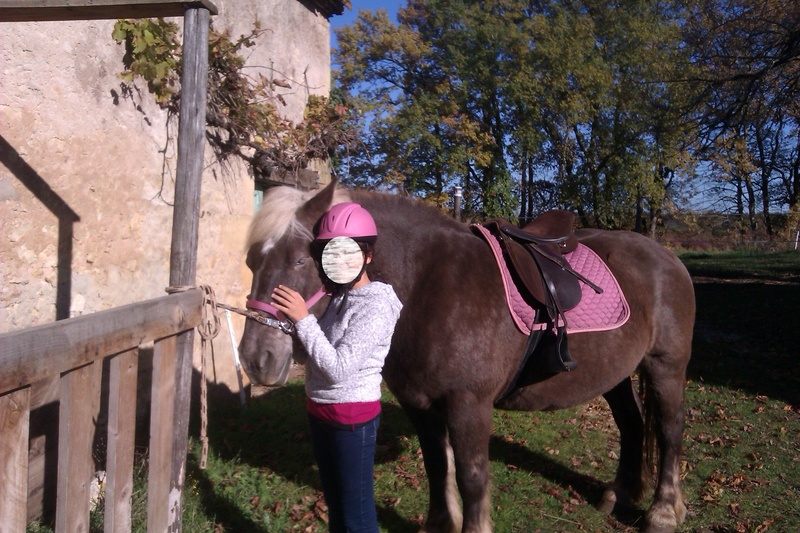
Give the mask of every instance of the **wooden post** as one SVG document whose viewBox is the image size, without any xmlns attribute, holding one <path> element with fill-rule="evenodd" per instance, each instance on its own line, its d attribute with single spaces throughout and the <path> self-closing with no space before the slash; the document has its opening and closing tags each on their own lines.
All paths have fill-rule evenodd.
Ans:
<svg viewBox="0 0 800 533">
<path fill-rule="evenodd" d="M 73 370 L 61 376 L 61 384 L 59 416 L 57 499 L 55 533 L 68 533 L 82 531 L 89 531 L 89 516 L 90 484 L 94 469 L 92 447 L 95 428 L 93 417 L 99 400 L 102 363 L 92 363 Z"/>
<path fill-rule="evenodd" d="M 0 396 L 0 451 L 0 472 L 2 479 L 0 486 L 0 530 L 17 531 L 24 531 L 26 526 L 26 510 L 28 487 L 28 441 L 30 409 L 30 386 L 16 391 Z"/>
<path fill-rule="evenodd" d="M 173 385 L 172 376 L 176 375 L 176 337 L 168 337 L 157 342 L 154 347 L 151 398 L 150 443 L 150 451 L 148 477 L 148 509 L 147 532 L 174 532 L 181 526 L 181 494 L 172 488 L 173 484 L 171 464 L 175 457 L 174 448 L 176 437 L 169 422 L 178 420 L 174 411 L 176 391 Z"/>
<path fill-rule="evenodd" d="M 107 474 L 105 496 L 105 515 L 104 532 L 109 533 L 126 533 L 131 531 L 132 517 L 133 474 L 135 447 L 135 438 L 139 349 L 132 349 L 110 358 L 108 416 L 108 438 L 106 468 Z"/>
<path fill-rule="evenodd" d="M 202 173 L 204 157 L 208 66 L 208 36 L 210 13 L 208 9 L 192 7 L 187 10 L 184 17 L 183 67 L 181 83 L 181 103 L 180 107 L 177 168 L 170 264 L 170 286 L 194 285 L 196 281 L 196 267 Z M 193 334 L 191 330 L 180 335 L 177 340 L 176 366 L 175 370 L 174 427 L 171 464 L 171 481 L 170 500 L 175 496 L 177 500 L 177 509 L 171 509 L 169 531 L 181 531 L 182 498 L 184 485 L 191 397 Z"/>
</svg>

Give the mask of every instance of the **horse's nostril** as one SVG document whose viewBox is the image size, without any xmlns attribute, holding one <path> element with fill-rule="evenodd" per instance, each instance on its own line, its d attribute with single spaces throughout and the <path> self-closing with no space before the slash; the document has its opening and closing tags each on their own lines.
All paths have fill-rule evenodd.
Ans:
<svg viewBox="0 0 800 533">
<path fill-rule="evenodd" d="M 263 372 L 267 369 L 270 359 L 272 355 L 270 351 L 265 351 L 254 357 L 249 357 L 240 363 L 247 373 L 258 374 Z"/>
</svg>

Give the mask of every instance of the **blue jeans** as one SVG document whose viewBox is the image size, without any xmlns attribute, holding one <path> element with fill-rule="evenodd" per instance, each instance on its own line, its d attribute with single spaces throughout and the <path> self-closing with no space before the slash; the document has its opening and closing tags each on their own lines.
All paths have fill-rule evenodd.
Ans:
<svg viewBox="0 0 800 533">
<path fill-rule="evenodd" d="M 377 515 L 374 499 L 374 489 L 373 474 L 377 432 L 380 416 L 354 429 L 341 427 L 329 424 L 309 415 L 312 443 L 315 457 L 319 470 L 325 500 L 328 507 L 330 533 L 378 533 Z"/>
</svg>

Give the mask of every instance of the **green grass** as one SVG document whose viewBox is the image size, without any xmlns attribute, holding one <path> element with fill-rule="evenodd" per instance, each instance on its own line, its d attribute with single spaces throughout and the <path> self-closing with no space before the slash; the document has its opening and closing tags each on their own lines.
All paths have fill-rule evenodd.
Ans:
<svg viewBox="0 0 800 533">
<path fill-rule="evenodd" d="M 800 282 L 800 251 L 786 251 L 769 253 L 743 250 L 720 252 L 679 252 L 678 255 L 694 276 L 739 279 L 751 279 Z"/>
<path fill-rule="evenodd" d="M 686 404 L 687 416 L 683 486 L 691 514 L 685 531 L 759 531 L 769 525 L 771 531 L 800 531 L 800 514 L 795 509 L 800 493 L 800 410 L 782 398 L 771 398 L 767 394 L 710 383 L 697 377 L 688 383 Z M 633 509 L 617 517 L 604 516 L 593 507 L 617 467 L 616 431 L 604 402 L 594 402 L 586 406 L 550 413 L 497 412 L 494 417 L 495 431 L 490 443 L 492 483 L 492 512 L 496 532 L 606 531 L 635 532 L 641 523 L 643 508 Z M 302 411 L 303 392 L 299 383 L 294 383 L 254 402 L 246 412 L 233 413 L 226 421 L 216 420 L 208 469 L 201 472 L 196 466 L 196 442 L 193 448 L 184 516 L 185 531 L 325 531 L 324 511 Z M 387 394 L 376 469 L 376 496 L 382 532 L 417 532 L 427 508 L 427 485 L 416 438 L 391 397 Z"/>
</svg>

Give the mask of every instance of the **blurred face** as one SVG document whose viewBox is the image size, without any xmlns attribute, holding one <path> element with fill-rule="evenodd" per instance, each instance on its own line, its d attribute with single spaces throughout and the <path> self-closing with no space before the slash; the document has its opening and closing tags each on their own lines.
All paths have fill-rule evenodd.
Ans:
<svg viewBox="0 0 800 533">
<path fill-rule="evenodd" d="M 335 283 L 340 284 L 348 284 L 356 279 L 360 274 L 364 265 L 365 257 L 358 243 L 349 237 L 335 237 L 326 244 L 323 250 L 321 258 L 321 263 L 323 271 L 328 278 Z"/>
</svg>

